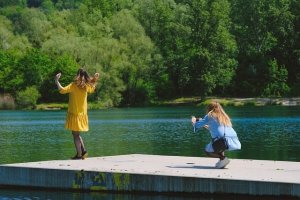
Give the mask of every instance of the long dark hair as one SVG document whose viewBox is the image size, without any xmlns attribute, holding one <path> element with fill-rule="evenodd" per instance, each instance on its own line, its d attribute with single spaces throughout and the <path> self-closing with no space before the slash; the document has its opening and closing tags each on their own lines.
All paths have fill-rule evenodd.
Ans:
<svg viewBox="0 0 300 200">
<path fill-rule="evenodd" d="M 85 70 L 82 68 L 80 68 L 77 72 L 77 74 L 74 80 L 74 81 L 79 88 L 85 88 L 87 84 L 91 84 L 92 79 L 90 77 L 86 70 Z"/>
</svg>

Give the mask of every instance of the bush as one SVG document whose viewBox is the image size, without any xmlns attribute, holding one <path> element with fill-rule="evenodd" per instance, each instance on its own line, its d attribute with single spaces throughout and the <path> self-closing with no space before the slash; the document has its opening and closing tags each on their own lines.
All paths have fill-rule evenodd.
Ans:
<svg viewBox="0 0 300 200">
<path fill-rule="evenodd" d="M 21 108 L 32 109 L 36 107 L 37 101 L 40 96 L 41 96 L 39 92 L 36 88 L 35 86 L 30 86 L 32 87 L 28 87 L 24 90 L 17 92 L 16 99 L 17 103 Z"/>
</svg>

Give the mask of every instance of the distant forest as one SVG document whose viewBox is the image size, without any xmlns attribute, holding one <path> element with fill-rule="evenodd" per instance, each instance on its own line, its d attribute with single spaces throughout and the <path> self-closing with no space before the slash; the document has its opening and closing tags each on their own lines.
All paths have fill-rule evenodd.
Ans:
<svg viewBox="0 0 300 200">
<path fill-rule="evenodd" d="M 106 107 L 143 105 L 156 101 L 179 97 L 199 96 L 240 97 L 279 97 L 300 96 L 300 0 L 0 0 L 0 94 L 10 94 L 21 105 L 31 98 L 39 102 L 62 102 L 66 100 L 65 96 L 58 94 L 54 81 L 54 74 L 62 72 L 62 86 L 72 81 L 79 67 L 84 67 L 92 74 L 100 72 L 100 80 L 96 91 L 89 99 Z"/>
</svg>

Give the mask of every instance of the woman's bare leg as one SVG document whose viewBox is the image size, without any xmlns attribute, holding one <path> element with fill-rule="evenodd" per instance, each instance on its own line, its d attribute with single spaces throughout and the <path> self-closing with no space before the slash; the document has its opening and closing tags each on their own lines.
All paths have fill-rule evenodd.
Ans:
<svg viewBox="0 0 300 200">
<path fill-rule="evenodd" d="M 82 146 L 82 142 L 81 142 L 82 140 L 80 136 L 80 132 L 76 131 L 72 131 L 72 133 L 74 141 L 75 147 L 77 152 L 77 156 L 80 157 L 82 156 L 82 148 L 81 150 Z"/>
<path fill-rule="evenodd" d="M 83 140 L 81 136 L 79 134 L 79 138 L 81 143 L 81 148 L 82 152 L 85 151 L 85 148 Z"/>
<path fill-rule="evenodd" d="M 222 160 L 226 157 L 225 156 L 224 152 L 220 153 L 208 152 L 205 151 L 206 153 L 209 157 L 218 158 L 221 160 Z"/>
</svg>

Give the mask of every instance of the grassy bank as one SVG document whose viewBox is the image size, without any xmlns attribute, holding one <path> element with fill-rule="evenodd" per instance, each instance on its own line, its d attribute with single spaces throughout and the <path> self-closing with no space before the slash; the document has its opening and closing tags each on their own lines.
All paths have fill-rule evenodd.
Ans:
<svg viewBox="0 0 300 200">
<path fill-rule="evenodd" d="M 295 97 L 291 98 L 209 98 L 201 102 L 200 105 L 206 105 L 210 102 L 214 100 L 215 100 L 219 101 L 222 105 L 227 106 L 262 106 L 271 105 L 290 106 L 299 106 L 300 104 L 300 98 L 298 97 Z"/>
<path fill-rule="evenodd" d="M 38 110 L 57 110 L 66 109 L 68 108 L 68 104 L 66 103 L 41 103 L 43 104 L 38 104 L 36 108 Z M 108 108 L 108 107 L 102 104 L 97 103 L 93 102 L 89 102 L 88 105 L 88 109 L 103 109 Z"/>
<path fill-rule="evenodd" d="M 199 97 L 184 97 L 175 99 L 172 100 L 155 102 L 152 104 L 157 105 L 188 105 L 188 104 L 200 106 L 204 106 L 208 105 L 211 101 L 216 101 L 220 102 L 223 106 L 261 106 L 272 105 L 293 106 L 299 106 L 300 104 L 300 97 L 286 98 L 229 98 L 211 97 L 203 99 Z"/>
<path fill-rule="evenodd" d="M 152 102 L 148 105 L 144 106 L 172 106 L 189 105 L 204 106 L 208 105 L 212 101 L 216 101 L 220 102 L 224 106 L 264 106 L 268 105 L 291 106 L 300 106 L 300 97 L 286 98 L 229 98 L 211 97 L 204 99 L 199 98 L 201 97 L 180 97 L 182 98 L 171 99 L 173 100 L 158 101 Z M 56 110 L 67 109 L 68 105 L 67 103 L 41 103 L 36 106 L 36 110 Z M 16 107 L 12 98 L 5 97 L 0 98 L 0 109 L 16 109 Z M 88 105 L 89 109 L 102 109 L 109 108 L 105 104 L 101 103 L 89 102 Z"/>
<path fill-rule="evenodd" d="M 216 101 L 220 102 L 224 106 L 264 106 L 268 105 L 291 106 L 300 106 L 300 98 L 296 97 L 290 98 L 224 98 L 212 97 L 204 99 L 203 100 L 199 97 L 181 97 L 183 98 L 178 98 L 171 100 L 159 101 L 153 102 L 148 106 L 172 106 L 189 105 L 204 106 L 208 105 L 212 101 Z M 67 103 L 53 103 L 49 104 L 39 104 L 37 107 L 38 110 L 46 110 L 63 109 L 67 109 Z M 107 108 L 102 104 L 91 102 L 88 103 L 89 109 L 102 109 Z"/>
</svg>

